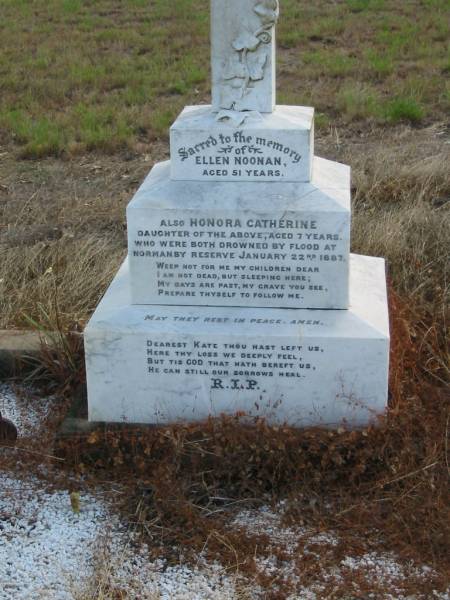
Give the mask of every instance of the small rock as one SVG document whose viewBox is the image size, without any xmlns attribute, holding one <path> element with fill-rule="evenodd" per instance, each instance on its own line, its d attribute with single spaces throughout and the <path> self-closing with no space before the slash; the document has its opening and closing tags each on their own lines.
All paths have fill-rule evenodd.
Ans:
<svg viewBox="0 0 450 600">
<path fill-rule="evenodd" d="M 449 203 L 450 199 L 449 197 L 435 197 L 437 198 L 433 198 L 431 202 L 432 206 L 436 208 L 439 208 Z"/>
<path fill-rule="evenodd" d="M 13 444 L 17 441 L 18 434 L 16 426 L 10 421 L 8 419 L 4 419 L 0 412 L 0 445 L 4 444 L 13 443 Z"/>
</svg>

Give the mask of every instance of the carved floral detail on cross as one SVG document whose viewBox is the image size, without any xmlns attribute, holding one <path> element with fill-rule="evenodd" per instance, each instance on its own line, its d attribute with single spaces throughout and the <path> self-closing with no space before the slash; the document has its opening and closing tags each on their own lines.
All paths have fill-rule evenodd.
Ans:
<svg viewBox="0 0 450 600">
<path fill-rule="evenodd" d="M 272 31 L 278 20 L 279 14 L 279 0 L 257 0 L 253 10 L 258 16 L 260 20 L 260 26 L 252 32 L 245 28 L 233 42 L 232 46 L 235 51 L 229 59 L 225 67 L 223 77 L 225 84 L 222 89 L 221 108 L 239 111 L 246 105 L 242 102 L 252 88 L 252 83 L 263 79 L 265 66 L 269 57 L 264 46 L 271 43 L 273 35 Z"/>
</svg>

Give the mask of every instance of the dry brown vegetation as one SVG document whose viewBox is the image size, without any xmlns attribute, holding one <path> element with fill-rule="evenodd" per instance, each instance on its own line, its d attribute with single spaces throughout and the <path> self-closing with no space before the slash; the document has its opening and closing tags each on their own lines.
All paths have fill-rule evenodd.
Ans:
<svg viewBox="0 0 450 600">
<path fill-rule="evenodd" d="M 357 556 L 375 548 L 394 551 L 405 560 L 431 563 L 437 572 L 427 579 L 414 576 L 399 584 L 403 593 L 414 593 L 416 598 L 429 598 L 433 590 L 445 588 L 449 571 L 450 507 L 448 499 L 450 407 L 444 386 L 435 383 L 446 378 L 443 351 L 437 327 L 425 321 L 407 302 L 391 291 L 391 310 L 393 327 L 390 412 L 378 425 L 361 431 L 308 429 L 300 430 L 287 427 L 269 427 L 264 421 L 248 422 L 244 416 L 227 417 L 192 425 L 185 424 L 153 429 L 108 429 L 58 443 L 58 452 L 83 475 L 125 483 L 127 490 L 121 509 L 132 524 L 140 526 L 144 538 L 151 542 L 154 557 L 163 556 L 177 562 L 180 550 L 186 557 L 202 551 L 212 560 L 219 560 L 267 589 L 266 597 L 272 600 L 285 598 L 295 591 L 295 585 L 281 576 L 271 581 L 256 569 L 256 558 L 274 555 L 281 563 L 286 558 L 266 534 L 253 534 L 229 527 L 230 515 L 239 506 L 253 506 L 285 500 L 284 519 L 290 525 L 306 525 L 316 531 L 333 531 L 339 535 L 339 543 L 318 562 L 305 560 L 304 539 L 298 541 L 296 571 L 304 586 L 321 580 L 323 572 L 337 565 L 350 553 Z M 350 576 L 336 588 L 336 581 L 329 585 L 323 598 L 340 598 L 356 587 Z M 375 589 L 365 589 L 362 577 L 356 599 Z M 380 597 L 388 591 L 380 586 Z"/>
</svg>

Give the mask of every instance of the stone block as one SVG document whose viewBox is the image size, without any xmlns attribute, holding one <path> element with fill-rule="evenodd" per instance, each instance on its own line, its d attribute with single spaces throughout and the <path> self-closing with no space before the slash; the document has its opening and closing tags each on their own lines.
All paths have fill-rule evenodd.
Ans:
<svg viewBox="0 0 450 600">
<path fill-rule="evenodd" d="M 216 181 L 295 182 L 307 182 L 311 180 L 314 151 L 314 109 L 309 107 L 277 106 L 272 114 L 240 113 L 229 119 L 225 116 L 225 121 L 218 119 L 218 115 L 213 113 L 210 106 L 190 106 L 185 108 L 172 126 L 170 132 L 171 162 L 171 178 L 177 180 Z"/>
<path fill-rule="evenodd" d="M 344 165 L 316 158 L 313 181 L 309 183 L 249 183 L 183 182 L 170 180 L 169 163 L 160 163 L 152 171 L 129 205 L 127 212 L 132 295 L 132 303 L 143 304 L 328 308 L 343 309 L 348 307 L 348 278 L 350 242 L 350 169 Z"/>
<path fill-rule="evenodd" d="M 325 425 L 336 426 L 345 422 L 352 427 L 364 426 L 384 412 L 387 402 L 389 333 L 384 260 L 376 258 L 351 256 L 350 309 L 345 311 L 236 308 L 230 307 L 189 307 L 137 306 L 131 304 L 130 277 L 126 261 L 96 311 L 85 332 L 90 421 L 99 421 L 161 424 L 179 421 L 198 421 L 208 417 L 245 411 L 249 416 L 264 416 L 272 423 L 288 423 L 295 426 Z"/>
</svg>

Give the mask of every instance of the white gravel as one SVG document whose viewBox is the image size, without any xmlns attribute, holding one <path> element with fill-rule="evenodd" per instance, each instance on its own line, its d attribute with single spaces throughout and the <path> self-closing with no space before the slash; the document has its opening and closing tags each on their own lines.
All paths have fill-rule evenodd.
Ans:
<svg viewBox="0 0 450 600">
<path fill-rule="evenodd" d="M 213 600 L 264 599 L 264 591 L 253 585 L 244 587 L 243 581 L 227 573 L 220 565 L 208 563 L 200 556 L 196 566 L 168 566 L 162 561 L 150 561 L 147 546 L 137 543 L 132 533 L 125 528 L 112 508 L 108 494 L 101 490 L 93 494 L 81 495 L 81 510 L 78 515 L 73 512 L 68 491 L 44 491 L 42 484 L 31 476 L 23 479 L 0 471 L 0 600 L 86 600 L 98 597 L 98 589 L 109 585 L 126 593 L 129 600 Z M 318 583 L 308 588 L 303 587 L 297 571 L 299 541 L 303 542 L 303 556 L 319 561 L 339 543 L 339 537 L 332 532 L 316 532 L 304 527 L 285 527 L 282 523 L 283 504 L 274 511 L 268 508 L 242 511 L 229 525 L 233 528 L 240 528 L 252 533 L 269 535 L 273 548 L 283 549 L 285 560 L 279 561 L 269 548 L 268 555 L 257 557 L 257 568 L 273 580 L 273 587 L 283 579 L 295 585 L 297 592 L 286 600 L 322 600 L 323 584 Z M 393 554 L 378 554 L 374 552 L 358 557 L 348 556 L 336 567 L 321 574 L 322 582 L 338 584 L 348 572 L 364 576 L 369 586 L 379 583 L 390 586 L 392 593 L 382 596 L 370 594 L 364 596 L 369 600 L 416 600 L 411 596 L 406 598 L 396 586 L 411 575 L 426 578 L 432 574 L 431 568 L 402 564 Z M 18 427 L 20 436 L 37 435 L 53 405 L 54 399 L 40 399 L 30 390 L 22 387 L 17 395 L 11 386 L 0 384 L 0 411 Z M 450 594 L 435 593 L 433 600 L 450 600 Z"/>
<path fill-rule="evenodd" d="M 136 542 L 133 535 L 126 530 L 102 493 L 81 495 L 81 512 L 77 515 L 72 510 L 69 493 L 43 491 L 39 481 L 33 478 L 23 479 L 0 473 L 0 600 L 86 600 L 93 597 L 98 586 L 110 585 L 127 593 L 130 600 L 236 600 L 243 597 L 256 600 L 264 598 L 264 591 L 254 586 L 246 590 L 246 596 L 239 594 L 242 584 L 216 564 L 207 564 L 201 557 L 195 567 L 184 565 L 169 567 L 162 561 L 149 561 L 147 547 Z M 232 527 L 243 527 L 251 531 L 269 533 L 275 546 L 281 546 L 286 553 L 288 559 L 281 562 L 271 555 L 258 558 L 256 566 L 275 581 L 278 577 L 292 582 L 298 591 L 287 600 L 321 600 L 321 583 L 304 588 L 296 573 L 296 548 L 299 537 L 308 536 L 305 554 L 312 553 L 320 560 L 319 545 L 324 553 L 338 542 L 336 535 L 323 533 L 313 534 L 305 528 L 283 528 L 280 523 L 280 516 L 267 508 L 257 511 L 243 511 L 233 522 Z M 411 568 L 406 568 L 392 555 L 371 553 L 357 558 L 348 556 L 337 569 L 323 574 L 323 581 L 339 583 L 344 573 L 355 572 L 363 573 L 368 582 L 389 584 L 392 588 L 392 595 L 384 595 L 382 600 L 414 600 L 414 597 L 405 598 L 395 584 L 411 574 Z M 414 574 L 426 578 L 432 572 L 428 567 L 414 568 Z M 450 600 L 449 594 L 435 594 L 435 600 Z M 370 595 L 366 597 L 381 600 L 380 596 Z"/>
<path fill-rule="evenodd" d="M 118 516 L 111 510 L 110 503 L 104 493 L 81 495 L 81 514 L 75 514 L 72 509 L 69 492 L 47 492 L 36 478 L 20 479 L 14 475 L 1 472 L 1 452 L 0 448 L 0 600 L 86 600 L 92 596 L 98 586 L 109 584 L 127 592 L 131 600 L 233 600 L 236 595 L 236 580 L 226 574 L 221 566 L 207 564 L 200 558 L 196 567 L 179 566 L 168 567 L 162 562 L 149 562 L 147 546 L 135 544 L 131 535 L 122 524 Z M 29 388 L 0 383 L 0 413 L 15 424 L 20 436 L 38 435 L 56 400 L 52 398 L 41 398 Z"/>
<path fill-rule="evenodd" d="M 315 532 L 305 527 L 283 527 L 282 522 L 283 505 L 282 502 L 274 513 L 268 506 L 257 510 L 242 511 L 233 521 L 231 526 L 242 528 L 250 533 L 268 535 L 274 547 L 281 548 L 288 559 L 281 563 L 274 555 L 257 558 L 257 567 L 262 573 L 273 578 L 274 586 L 277 580 L 290 581 L 298 591 L 286 600 L 322 600 L 324 587 L 319 583 L 308 588 L 302 587 L 296 568 L 298 560 L 298 542 L 303 541 L 303 556 L 312 556 L 320 562 L 327 552 L 339 544 L 339 538 L 332 532 Z M 399 587 L 401 583 L 412 577 L 425 580 L 433 574 L 433 570 L 428 566 L 417 566 L 410 564 L 402 564 L 393 553 L 380 553 L 372 552 L 359 557 L 346 557 L 339 566 L 327 572 L 322 570 L 321 577 L 325 583 L 333 582 L 337 585 L 349 571 L 363 576 L 369 587 L 379 585 L 390 588 L 392 592 L 381 596 L 377 593 L 365 596 L 369 600 L 415 600 L 415 596 L 404 596 Z M 436 600 L 450 600 L 450 590 L 445 593 L 435 592 L 432 597 Z M 355 593 L 362 592 L 355 588 Z"/>
<path fill-rule="evenodd" d="M 200 560 L 198 567 L 179 566 L 166 568 L 163 562 L 149 562 L 146 545 L 136 546 L 116 515 L 111 513 L 106 502 L 99 497 L 88 495 L 81 496 L 81 513 L 76 514 L 72 511 L 69 494 L 65 492 L 43 493 L 37 480 L 18 480 L 3 474 L 0 478 L 0 577 L 1 584 L 0 595 L 1 600 L 77 600 L 100 585 L 109 583 L 128 593 L 130 599 L 187 600 L 219 600 L 235 598 L 235 582 L 219 565 L 208 565 Z"/>
<path fill-rule="evenodd" d="M 0 580 L 4 582 L 1 598 L 8 599 L 57 598 L 63 600 L 72 598 L 67 589 L 67 582 L 92 575 L 92 554 L 97 537 L 108 522 L 107 514 L 102 506 L 91 498 L 86 498 L 84 511 L 78 516 L 74 514 L 71 508 L 69 495 L 62 493 L 45 494 L 40 492 L 38 482 L 32 480 L 20 481 L 4 476 L 0 478 L 1 491 L 0 512 Z"/>
<path fill-rule="evenodd" d="M 13 422 L 17 429 L 19 436 L 27 437 L 36 434 L 44 423 L 56 401 L 53 397 L 40 397 L 35 391 L 28 387 L 22 386 L 18 386 L 14 387 L 10 384 L 0 383 L 0 412 L 4 418 L 6 418 Z"/>
</svg>

